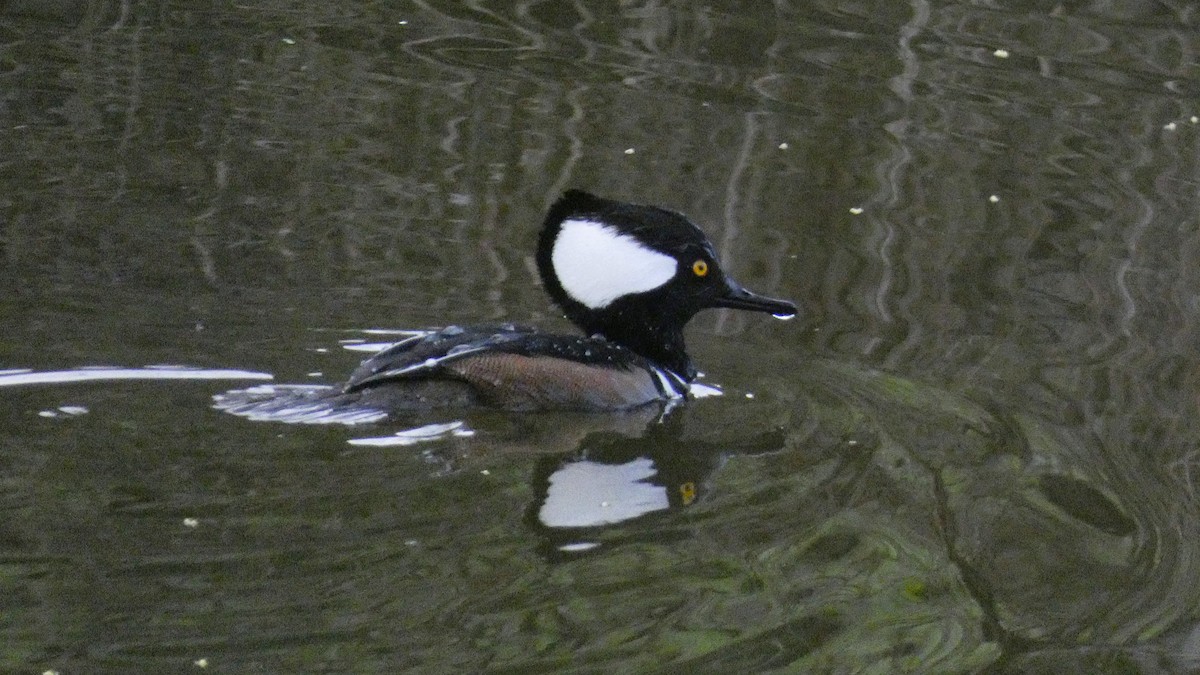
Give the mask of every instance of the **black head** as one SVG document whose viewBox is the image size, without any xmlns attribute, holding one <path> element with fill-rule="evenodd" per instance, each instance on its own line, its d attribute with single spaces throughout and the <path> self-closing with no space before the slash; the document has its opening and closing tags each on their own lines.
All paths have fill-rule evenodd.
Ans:
<svg viewBox="0 0 1200 675">
<path fill-rule="evenodd" d="M 723 273 L 712 246 L 702 231 L 682 214 L 651 206 L 631 204 L 601 198 L 582 191 L 569 190 L 550 208 L 538 241 L 537 260 L 539 273 L 550 296 L 564 311 L 567 317 L 588 334 L 597 334 L 625 346 L 691 380 L 696 373 L 686 353 L 682 332 L 686 323 L 701 309 L 723 307 L 765 312 L 787 318 L 797 313 L 793 303 L 760 296 L 745 289 Z"/>
</svg>

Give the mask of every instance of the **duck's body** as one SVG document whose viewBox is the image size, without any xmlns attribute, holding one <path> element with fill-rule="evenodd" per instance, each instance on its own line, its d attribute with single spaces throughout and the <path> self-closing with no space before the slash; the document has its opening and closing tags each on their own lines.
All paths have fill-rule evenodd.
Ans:
<svg viewBox="0 0 1200 675">
<path fill-rule="evenodd" d="M 447 382 L 462 393 L 448 398 L 458 405 L 465 399 L 471 404 L 514 410 L 530 410 L 556 408 L 592 410 L 622 409 L 686 395 L 688 384 L 675 374 L 656 365 L 627 348 L 600 338 L 551 334 L 529 327 L 506 324 L 464 327 L 452 326 L 427 335 L 414 337 L 394 345 L 363 362 L 342 387 L 343 395 L 387 388 L 397 400 L 407 398 L 416 407 L 438 404 L 441 397 L 420 392 L 414 401 L 411 394 L 420 383 Z"/>
<path fill-rule="evenodd" d="M 617 202 L 572 189 L 552 206 L 544 223 L 537 249 L 538 270 L 547 292 L 584 335 L 552 334 L 512 324 L 447 328 L 399 342 L 363 362 L 342 387 L 308 394 L 301 405 L 372 409 L 384 412 L 452 406 L 488 406 L 511 410 L 567 409 L 584 410 L 619 410 L 685 397 L 697 373 L 684 347 L 683 327 L 699 310 L 724 306 L 791 317 L 796 309 L 791 303 L 751 294 L 721 272 L 713 248 L 702 232 L 683 215 L 660 208 Z M 272 410 L 298 404 L 262 396 L 252 399 L 229 396 L 218 398 L 218 407 L 239 415 L 263 418 Z"/>
</svg>

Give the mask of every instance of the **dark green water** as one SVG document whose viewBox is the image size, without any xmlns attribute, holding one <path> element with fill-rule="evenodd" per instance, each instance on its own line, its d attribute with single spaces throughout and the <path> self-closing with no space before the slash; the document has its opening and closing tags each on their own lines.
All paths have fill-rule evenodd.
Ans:
<svg viewBox="0 0 1200 675">
<path fill-rule="evenodd" d="M 591 2 L 159 5 L 28 1 L 0 4 L 0 385 L 0 670 L 18 672 L 935 672 L 1174 673 L 1200 669 L 1200 422 L 1200 14 L 1191 3 L 777 3 Z M 708 231 L 731 272 L 749 288 L 797 301 L 803 314 L 792 322 L 722 311 L 701 315 L 688 332 L 692 356 L 725 396 L 694 400 L 667 415 L 435 414 L 364 428 L 258 424 L 211 410 L 211 395 L 255 381 L 198 378 L 47 383 L 46 372 L 162 364 L 270 374 L 280 383 L 334 383 L 363 358 L 340 341 L 378 338 L 362 331 L 503 320 L 565 328 L 536 283 L 531 251 L 543 211 L 568 186 L 685 211 Z M 461 422 L 458 432 L 408 445 L 363 444 L 409 428 Z M 563 515 L 562 504 L 589 504 L 591 519 Z"/>
</svg>

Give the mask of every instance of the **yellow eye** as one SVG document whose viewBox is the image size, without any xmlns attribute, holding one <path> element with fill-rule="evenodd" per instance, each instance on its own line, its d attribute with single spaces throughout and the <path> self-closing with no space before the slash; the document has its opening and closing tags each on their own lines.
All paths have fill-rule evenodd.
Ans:
<svg viewBox="0 0 1200 675">
<path fill-rule="evenodd" d="M 696 488 L 695 483 L 689 481 L 679 485 L 679 490 L 682 503 L 686 506 L 690 505 L 696 498 Z"/>
<path fill-rule="evenodd" d="M 709 270 L 707 262 L 702 259 L 698 259 L 693 263 L 692 268 L 693 273 L 698 277 L 702 277 L 706 276 Z"/>
</svg>

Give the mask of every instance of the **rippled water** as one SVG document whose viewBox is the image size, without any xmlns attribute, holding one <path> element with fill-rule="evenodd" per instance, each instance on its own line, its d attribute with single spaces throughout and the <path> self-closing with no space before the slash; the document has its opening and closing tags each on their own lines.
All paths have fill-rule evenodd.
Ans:
<svg viewBox="0 0 1200 675">
<path fill-rule="evenodd" d="M 0 671 L 161 672 L 688 670 L 720 672 L 1183 672 L 1200 669 L 1200 521 L 1197 508 L 1200 372 L 1200 75 L 1197 7 L 1187 3 L 946 4 L 567 2 L 182 6 L 27 2 L 0 8 L 0 667 Z M 420 414 L 400 423 L 344 428 L 245 421 L 210 409 L 212 395 L 269 374 L 277 385 L 336 383 L 363 355 L 345 347 L 386 338 L 365 331 L 505 320 L 565 328 L 536 283 L 531 247 L 544 208 L 568 186 L 685 211 L 708 231 L 731 272 L 749 288 L 798 301 L 803 314 L 793 323 L 724 311 L 701 315 L 688 334 L 695 361 L 724 395 L 627 415 Z"/>
</svg>

